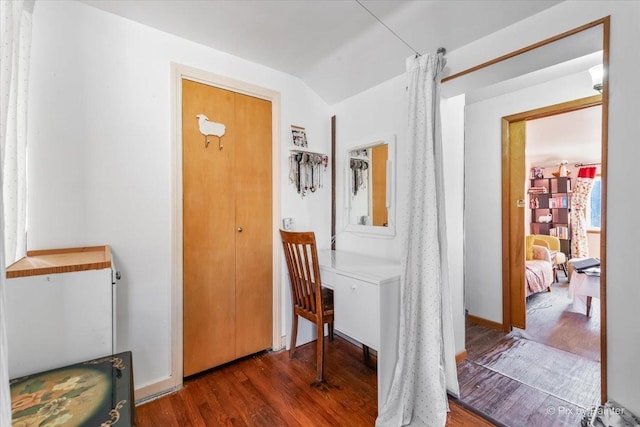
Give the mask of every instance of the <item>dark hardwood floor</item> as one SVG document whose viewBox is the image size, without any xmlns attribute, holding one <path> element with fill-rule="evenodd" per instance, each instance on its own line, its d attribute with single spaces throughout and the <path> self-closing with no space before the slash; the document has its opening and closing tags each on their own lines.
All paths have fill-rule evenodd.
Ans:
<svg viewBox="0 0 640 427">
<path fill-rule="evenodd" d="M 475 410 L 506 426 L 579 426 L 581 418 L 587 409 L 599 403 L 600 382 L 599 349 L 599 314 L 596 308 L 591 317 L 572 311 L 566 281 L 552 285 L 552 292 L 536 294 L 528 300 L 527 331 L 516 330 L 506 335 L 502 332 L 472 324 L 467 324 L 466 337 L 467 359 L 458 365 L 458 374 L 461 390 L 461 401 Z"/>
<path fill-rule="evenodd" d="M 327 384 L 318 388 L 310 385 L 315 375 L 315 342 L 298 348 L 294 359 L 290 360 L 287 352 L 261 353 L 224 366 L 186 380 L 182 389 L 177 392 L 143 404 L 136 408 L 136 427 L 239 426 L 351 426 L 374 426 L 377 413 L 376 370 L 364 363 L 361 348 L 337 336 L 334 341 L 326 345 L 326 362 L 325 369 Z M 451 401 L 447 424 L 451 427 L 469 426 L 482 427 L 494 425 L 471 412 L 456 402 Z"/>
</svg>

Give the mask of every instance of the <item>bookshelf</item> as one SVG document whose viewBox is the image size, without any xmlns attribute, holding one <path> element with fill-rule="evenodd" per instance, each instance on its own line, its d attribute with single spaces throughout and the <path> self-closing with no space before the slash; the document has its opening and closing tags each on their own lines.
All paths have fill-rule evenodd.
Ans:
<svg viewBox="0 0 640 427">
<path fill-rule="evenodd" d="M 554 236 L 559 238 L 562 252 L 566 254 L 568 259 L 571 258 L 571 225 L 570 221 L 571 195 L 571 177 L 554 177 L 552 178 L 538 178 L 530 180 L 529 197 L 529 207 L 531 211 L 531 219 L 530 230 L 531 234 L 541 234 Z"/>
</svg>

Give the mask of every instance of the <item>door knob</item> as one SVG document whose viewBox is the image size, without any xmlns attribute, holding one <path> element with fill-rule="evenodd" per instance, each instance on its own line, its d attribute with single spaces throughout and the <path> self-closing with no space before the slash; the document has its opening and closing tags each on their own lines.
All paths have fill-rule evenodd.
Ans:
<svg viewBox="0 0 640 427">
<path fill-rule="evenodd" d="M 240 232 L 244 231 L 243 230 L 243 228 L 241 227 L 237 227 L 237 231 Z"/>
</svg>

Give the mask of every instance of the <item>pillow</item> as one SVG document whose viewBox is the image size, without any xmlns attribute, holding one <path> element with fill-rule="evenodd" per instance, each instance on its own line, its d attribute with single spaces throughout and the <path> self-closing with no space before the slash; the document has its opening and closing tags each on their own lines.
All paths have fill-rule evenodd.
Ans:
<svg viewBox="0 0 640 427">
<path fill-rule="evenodd" d="M 546 261 L 550 263 L 552 262 L 549 250 L 545 247 L 543 246 L 533 245 L 532 249 L 533 251 L 533 259 L 538 260 L 542 260 Z"/>
<path fill-rule="evenodd" d="M 534 259 L 533 256 L 533 244 L 535 239 L 534 235 L 528 235 L 525 237 L 526 247 L 525 258 L 526 260 L 530 260 Z"/>
</svg>

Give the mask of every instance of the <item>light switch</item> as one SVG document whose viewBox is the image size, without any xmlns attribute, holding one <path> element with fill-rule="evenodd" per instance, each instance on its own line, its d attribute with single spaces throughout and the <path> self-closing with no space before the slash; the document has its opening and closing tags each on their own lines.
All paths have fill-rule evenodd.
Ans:
<svg viewBox="0 0 640 427">
<path fill-rule="evenodd" d="M 283 218 L 283 229 L 286 230 L 293 230 L 295 226 L 295 223 L 294 218 L 289 218 L 291 217 L 287 218 Z"/>
</svg>

